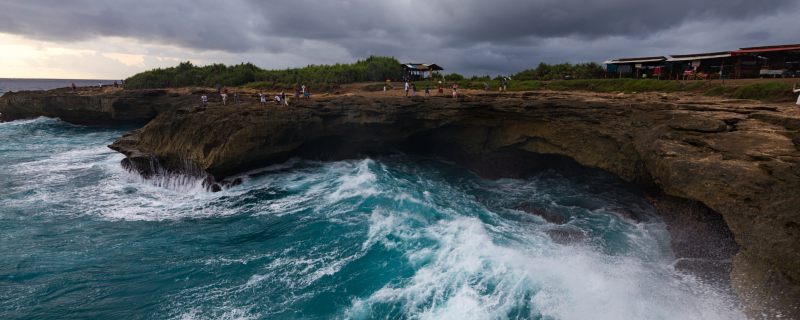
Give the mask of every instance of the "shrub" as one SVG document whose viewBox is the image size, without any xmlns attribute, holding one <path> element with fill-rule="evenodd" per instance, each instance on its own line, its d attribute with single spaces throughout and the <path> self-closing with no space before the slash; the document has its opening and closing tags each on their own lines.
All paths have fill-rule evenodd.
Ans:
<svg viewBox="0 0 800 320">
<path fill-rule="evenodd" d="M 552 65 L 544 63 L 540 63 L 535 69 L 529 69 L 519 72 L 512 77 L 515 80 L 553 80 L 576 79 L 587 79 L 602 78 L 604 75 L 604 71 L 600 65 L 593 62 L 577 64 L 565 63 Z"/>
<path fill-rule="evenodd" d="M 452 73 L 450 74 L 444 76 L 446 77 L 444 77 L 446 81 L 461 81 L 465 79 L 463 75 L 456 73 Z"/>
</svg>

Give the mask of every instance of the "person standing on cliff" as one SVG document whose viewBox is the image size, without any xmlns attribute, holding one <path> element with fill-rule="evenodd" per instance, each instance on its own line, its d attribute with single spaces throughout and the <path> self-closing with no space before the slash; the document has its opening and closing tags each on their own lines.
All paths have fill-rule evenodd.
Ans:
<svg viewBox="0 0 800 320">
<path fill-rule="evenodd" d="M 407 97 L 409 93 L 410 86 L 408 81 L 405 81 L 404 88 L 406 98 Z"/>
<path fill-rule="evenodd" d="M 228 95 L 228 91 L 227 89 L 223 89 L 221 95 L 220 93 L 223 105 L 226 105 Z"/>
<path fill-rule="evenodd" d="M 452 94 L 454 99 L 457 100 L 458 98 L 458 91 L 459 87 L 457 83 L 454 83 L 452 87 Z"/>
<path fill-rule="evenodd" d="M 439 81 L 438 84 L 438 93 L 441 97 L 442 96 L 444 91 L 442 81 Z"/>
<path fill-rule="evenodd" d="M 306 97 L 306 92 L 307 88 L 305 84 L 302 84 L 301 87 L 301 95 L 304 97 Z"/>
<path fill-rule="evenodd" d="M 201 104 L 203 107 L 207 107 L 208 102 L 208 98 L 206 94 L 202 94 L 204 95 L 201 95 Z"/>
<path fill-rule="evenodd" d="M 800 89 L 797 89 L 797 85 L 795 84 L 793 87 L 793 93 L 800 93 Z M 797 100 L 796 105 L 800 106 L 800 95 L 798 95 L 798 99 Z"/>
<path fill-rule="evenodd" d="M 71 84 L 72 91 L 75 92 L 77 91 L 77 88 L 74 82 Z"/>
</svg>

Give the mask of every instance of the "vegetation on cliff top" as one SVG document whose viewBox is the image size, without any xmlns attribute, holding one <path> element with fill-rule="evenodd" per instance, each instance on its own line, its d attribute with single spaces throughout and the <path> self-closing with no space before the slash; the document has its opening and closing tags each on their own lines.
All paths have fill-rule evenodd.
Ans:
<svg viewBox="0 0 800 320">
<path fill-rule="evenodd" d="M 596 79 L 603 78 L 605 73 L 601 65 L 593 62 L 576 64 L 566 63 L 550 65 L 545 63 L 540 63 L 535 69 L 527 69 L 517 73 L 512 78 L 519 81 L 532 80 L 553 80 L 576 79 Z"/>
<path fill-rule="evenodd" d="M 402 74 L 402 69 L 400 64 L 395 58 L 372 56 L 366 59 L 350 64 L 320 65 L 310 65 L 305 67 L 280 70 L 264 70 L 251 63 L 245 63 L 229 66 L 221 64 L 214 64 L 206 66 L 196 66 L 189 62 L 183 62 L 175 67 L 155 69 L 137 74 L 127 79 L 125 83 L 126 88 L 136 89 L 199 86 L 213 87 L 218 86 L 240 86 L 248 84 L 252 87 L 292 87 L 301 83 L 316 84 L 338 84 L 360 82 L 382 81 L 388 78 L 398 79 Z"/>
<path fill-rule="evenodd" d="M 311 65 L 301 68 L 294 68 L 279 70 L 270 70 L 262 69 L 251 63 L 227 66 L 223 64 L 215 64 L 204 66 L 196 66 L 190 62 L 183 62 L 174 67 L 154 69 L 140 73 L 126 79 L 126 88 L 135 89 L 198 86 L 213 87 L 218 86 L 245 86 L 253 88 L 291 88 L 301 83 L 313 84 L 317 89 L 331 88 L 340 84 L 362 82 L 376 82 L 388 79 L 398 80 L 403 78 L 403 70 L 399 61 L 392 57 L 373 56 L 350 64 L 320 65 Z M 574 64 L 566 63 L 552 65 L 541 63 L 536 68 L 521 71 L 512 77 L 517 81 L 572 79 L 589 79 L 603 77 L 602 67 L 595 63 Z M 465 77 L 456 73 L 442 75 L 435 73 L 435 79 L 443 78 L 447 81 L 466 81 Z M 480 77 L 472 76 L 471 81 L 491 81 L 490 76 Z"/>
</svg>

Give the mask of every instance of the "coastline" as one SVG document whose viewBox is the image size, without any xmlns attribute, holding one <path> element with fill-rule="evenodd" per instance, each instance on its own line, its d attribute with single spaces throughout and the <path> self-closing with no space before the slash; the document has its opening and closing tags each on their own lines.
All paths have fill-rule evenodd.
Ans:
<svg viewBox="0 0 800 320">
<path fill-rule="evenodd" d="M 200 89 L 177 90 L 122 90 L 85 96 L 63 92 L 13 94 L 0 99 L 0 112 L 22 118 L 39 114 L 85 124 L 107 124 L 155 120 L 111 145 L 126 156 L 127 165 L 146 176 L 154 158 L 163 170 L 209 175 L 209 185 L 233 183 L 225 180 L 245 171 L 296 156 L 324 159 L 347 158 L 362 154 L 378 154 L 395 150 L 432 155 L 450 159 L 488 177 L 523 173 L 530 164 L 552 165 L 570 159 L 580 165 L 606 170 L 657 195 L 661 192 L 668 196 L 693 201 L 685 206 L 720 214 L 740 248 L 733 260 L 732 284 L 752 315 L 770 311 L 776 305 L 784 315 L 796 316 L 800 260 L 795 253 L 798 199 L 791 192 L 800 189 L 798 169 L 800 130 L 799 114 L 788 105 L 657 93 L 635 94 L 607 94 L 547 91 L 481 95 L 468 91 L 459 103 L 445 97 L 415 98 L 348 93 L 316 96 L 286 108 L 270 104 L 261 106 L 246 96 L 242 105 L 198 107 Z M 517 152 L 504 160 L 497 160 L 510 151 Z M 559 156 L 555 160 L 540 155 Z"/>
</svg>

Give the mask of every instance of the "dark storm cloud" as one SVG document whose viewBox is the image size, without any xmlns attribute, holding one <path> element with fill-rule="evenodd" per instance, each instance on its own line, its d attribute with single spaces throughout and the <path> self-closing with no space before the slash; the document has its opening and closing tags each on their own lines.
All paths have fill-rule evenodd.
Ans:
<svg viewBox="0 0 800 320">
<path fill-rule="evenodd" d="M 336 2 L 313 0 L 292 1 L 293 11 L 273 10 L 275 6 L 263 6 L 261 11 L 272 31 L 312 38 L 343 38 L 364 30 L 384 30 L 401 37 L 412 34 L 427 33 L 446 39 L 457 39 L 465 42 L 484 41 L 494 41 L 527 37 L 548 37 L 570 35 L 594 36 L 621 35 L 640 36 L 648 32 L 660 30 L 688 21 L 702 19 L 742 19 L 774 13 L 797 3 L 797 0 L 774 0 L 766 7 L 762 2 L 749 0 L 604 0 L 536 0 L 532 1 L 506 0 L 483 1 L 479 0 L 406 1 L 401 4 L 366 0 Z"/>
<path fill-rule="evenodd" d="M 800 42 L 789 30 L 798 29 L 794 19 L 800 12 L 798 0 L 771 0 L 767 6 L 762 1 L 742 0 L 540 0 L 518 1 L 508 0 L 376 1 L 372 0 L 218 1 L 12 1 L 0 0 L 0 32 L 17 34 L 32 38 L 62 41 L 90 40 L 100 36 L 121 36 L 197 50 L 219 50 L 236 53 L 270 52 L 279 53 L 287 51 L 300 56 L 319 56 L 305 52 L 290 52 L 298 49 L 297 41 L 314 40 L 345 49 L 355 58 L 377 53 L 418 61 L 434 61 L 451 66 L 450 70 L 479 74 L 505 72 L 532 66 L 541 61 L 600 61 L 605 58 L 645 54 L 669 54 L 695 50 L 719 50 L 784 41 Z"/>
<path fill-rule="evenodd" d="M 45 40 L 65 41 L 88 40 L 98 36 L 122 36 L 192 48 L 239 51 L 251 48 L 253 30 L 249 29 L 247 25 L 246 7 L 241 2 L 234 5 L 225 5 L 218 1 L 86 1 L 82 0 L 68 1 L 10 1 L 1 0 L 0 5 L 0 32 L 12 33 Z"/>
</svg>

